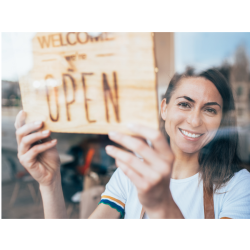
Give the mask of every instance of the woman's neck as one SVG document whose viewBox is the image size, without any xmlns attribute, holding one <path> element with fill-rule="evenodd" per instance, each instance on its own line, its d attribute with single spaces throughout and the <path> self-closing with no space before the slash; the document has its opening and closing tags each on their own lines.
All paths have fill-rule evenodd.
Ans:
<svg viewBox="0 0 250 250">
<path fill-rule="evenodd" d="M 174 179 L 184 179 L 190 177 L 194 175 L 199 172 L 199 167 L 198 158 L 199 152 L 191 153 L 193 154 L 183 152 L 180 149 L 173 145 L 171 145 L 171 148 L 173 152 L 175 155 L 175 160 L 172 171 L 172 175 L 171 178 Z"/>
</svg>

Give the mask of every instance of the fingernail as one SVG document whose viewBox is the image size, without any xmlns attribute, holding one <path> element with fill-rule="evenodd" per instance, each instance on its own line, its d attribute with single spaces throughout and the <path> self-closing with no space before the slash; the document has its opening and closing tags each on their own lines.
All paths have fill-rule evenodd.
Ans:
<svg viewBox="0 0 250 250">
<path fill-rule="evenodd" d="M 46 135 L 47 134 L 51 131 L 47 130 L 44 130 L 43 132 L 42 130 L 42 134 Z"/>
<path fill-rule="evenodd" d="M 24 111 L 22 110 L 18 112 L 20 113 L 18 114 L 20 114 Z"/>
<path fill-rule="evenodd" d="M 57 139 L 54 139 L 50 142 L 53 143 L 57 142 Z"/>
<path fill-rule="evenodd" d="M 33 123 L 35 124 L 33 125 L 37 125 L 37 126 L 42 124 L 42 121 L 37 121 Z"/>
<path fill-rule="evenodd" d="M 113 147 L 108 145 L 108 146 L 105 147 L 106 151 L 112 151 Z"/>
<path fill-rule="evenodd" d="M 109 136 L 115 138 L 117 135 L 117 133 L 113 131 L 111 131 L 110 133 L 109 131 Z"/>
</svg>

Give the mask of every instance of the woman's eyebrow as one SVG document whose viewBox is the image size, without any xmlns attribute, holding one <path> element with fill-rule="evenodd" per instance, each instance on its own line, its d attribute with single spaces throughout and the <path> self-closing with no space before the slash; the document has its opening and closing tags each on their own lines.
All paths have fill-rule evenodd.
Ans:
<svg viewBox="0 0 250 250">
<path fill-rule="evenodd" d="M 221 109 L 221 106 L 216 102 L 209 102 L 205 104 L 204 105 L 204 106 L 213 105 L 218 105 Z"/>
<path fill-rule="evenodd" d="M 195 101 L 189 97 L 185 96 L 182 96 L 175 99 L 184 98 L 189 101 L 195 103 Z M 205 104 L 204 105 L 204 106 L 213 105 L 218 105 L 221 109 L 221 106 L 216 102 L 209 102 Z"/>
<path fill-rule="evenodd" d="M 195 103 L 195 101 L 189 97 L 185 96 L 182 96 L 175 99 L 183 98 L 187 99 L 189 101 Z"/>
</svg>

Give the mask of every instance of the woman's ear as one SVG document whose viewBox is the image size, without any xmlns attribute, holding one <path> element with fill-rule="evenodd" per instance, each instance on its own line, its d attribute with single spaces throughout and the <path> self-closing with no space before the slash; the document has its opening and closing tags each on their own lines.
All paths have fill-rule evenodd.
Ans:
<svg viewBox="0 0 250 250">
<path fill-rule="evenodd" d="M 163 120 L 166 120 L 167 114 L 167 107 L 166 98 L 164 98 L 161 102 L 161 116 Z"/>
</svg>

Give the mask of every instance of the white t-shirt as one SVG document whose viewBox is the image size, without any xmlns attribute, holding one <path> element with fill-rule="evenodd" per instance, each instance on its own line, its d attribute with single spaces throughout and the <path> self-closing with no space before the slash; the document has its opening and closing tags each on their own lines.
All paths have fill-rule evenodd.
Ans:
<svg viewBox="0 0 250 250">
<path fill-rule="evenodd" d="M 250 174 L 245 168 L 235 174 L 227 184 L 214 194 L 214 211 L 216 219 L 226 217 L 237 219 L 250 219 Z M 102 196 L 100 203 L 107 204 L 121 213 L 121 218 L 130 219 L 139 219 L 140 217 L 142 206 L 139 201 L 136 188 L 126 175 L 118 168 L 115 172 L 106 186 L 106 188 Z M 186 179 L 171 179 L 170 184 L 170 189 L 174 200 L 186 219 L 204 219 L 203 192 L 203 182 L 199 180 L 199 175 L 198 173 Z M 143 218 L 148 218 L 146 214 Z"/>
</svg>

